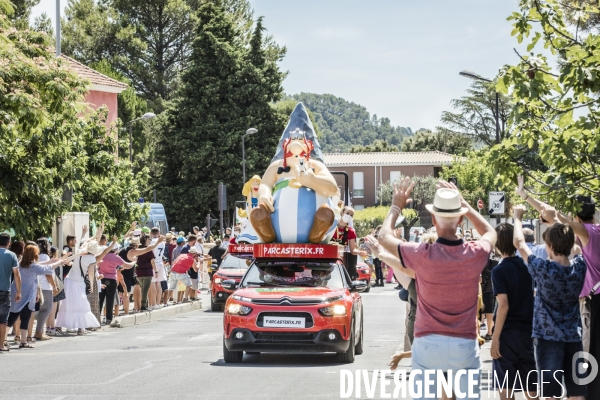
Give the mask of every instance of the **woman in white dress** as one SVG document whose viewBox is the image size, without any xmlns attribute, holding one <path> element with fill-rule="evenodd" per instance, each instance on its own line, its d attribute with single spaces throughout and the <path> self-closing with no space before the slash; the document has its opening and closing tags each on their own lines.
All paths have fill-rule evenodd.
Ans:
<svg viewBox="0 0 600 400">
<path fill-rule="evenodd" d="M 72 267 L 64 281 L 64 287 L 66 299 L 62 301 L 56 321 L 56 325 L 68 329 L 77 329 L 77 334 L 82 335 L 86 333 L 85 328 L 96 328 L 100 327 L 100 323 L 91 311 L 90 304 L 87 297 L 86 288 L 83 276 L 87 275 L 90 282 L 96 279 L 95 274 L 96 255 L 102 254 L 102 250 L 94 239 L 93 240 L 87 243 L 87 248 L 85 254 L 75 257 Z"/>
</svg>

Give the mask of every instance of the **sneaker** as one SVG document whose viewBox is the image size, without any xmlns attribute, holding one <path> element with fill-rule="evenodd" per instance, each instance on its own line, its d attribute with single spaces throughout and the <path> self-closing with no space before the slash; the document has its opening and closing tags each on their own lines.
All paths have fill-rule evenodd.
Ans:
<svg viewBox="0 0 600 400">
<path fill-rule="evenodd" d="M 481 322 L 480 328 L 482 329 L 486 329 L 487 327 L 486 323 L 484 321 L 482 324 Z"/>
</svg>

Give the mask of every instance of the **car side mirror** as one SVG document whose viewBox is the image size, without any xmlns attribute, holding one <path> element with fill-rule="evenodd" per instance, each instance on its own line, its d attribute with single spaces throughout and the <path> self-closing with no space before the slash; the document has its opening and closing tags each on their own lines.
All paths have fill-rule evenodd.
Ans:
<svg viewBox="0 0 600 400">
<path fill-rule="evenodd" d="M 350 292 L 357 292 L 359 293 L 364 291 L 367 289 L 368 285 L 366 282 L 362 281 L 352 281 L 351 285 L 350 286 Z"/>
<path fill-rule="evenodd" d="M 235 290 L 236 286 L 236 284 L 235 280 L 225 280 L 221 282 L 221 286 L 226 289 L 229 290 Z"/>
</svg>

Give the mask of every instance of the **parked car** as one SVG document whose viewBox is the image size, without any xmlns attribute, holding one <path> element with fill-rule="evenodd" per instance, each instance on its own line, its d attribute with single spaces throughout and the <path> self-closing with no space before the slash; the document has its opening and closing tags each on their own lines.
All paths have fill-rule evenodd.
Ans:
<svg viewBox="0 0 600 400">
<path fill-rule="evenodd" d="M 226 280 L 233 280 L 238 284 L 246 272 L 249 264 L 248 260 L 244 259 L 228 254 L 215 272 L 212 277 L 211 302 L 211 311 L 222 311 L 226 301 L 233 291 L 233 290 L 226 288 L 221 283 Z"/>
</svg>

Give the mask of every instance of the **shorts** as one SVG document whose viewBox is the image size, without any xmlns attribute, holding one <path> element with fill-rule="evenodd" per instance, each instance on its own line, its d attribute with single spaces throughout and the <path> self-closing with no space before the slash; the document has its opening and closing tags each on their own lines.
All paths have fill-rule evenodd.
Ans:
<svg viewBox="0 0 600 400">
<path fill-rule="evenodd" d="M 165 269 L 163 265 L 161 264 L 159 265 L 157 265 L 158 273 L 159 274 L 154 274 L 152 278 L 152 282 L 159 282 L 165 280 L 166 280 Z"/>
<path fill-rule="evenodd" d="M 162 291 L 166 291 L 168 289 L 168 285 L 167 280 L 163 280 L 160 282 L 161 288 Z"/>
<path fill-rule="evenodd" d="M 483 299 L 484 307 L 482 313 L 485 314 L 492 314 L 494 313 L 495 303 L 495 297 L 492 292 L 483 292 L 482 299 Z"/>
<path fill-rule="evenodd" d="M 5 325 L 9 324 L 8 323 L 8 319 L 10 311 L 11 301 L 11 293 L 8 291 L 0 291 L 0 324 Z"/>
<path fill-rule="evenodd" d="M 540 387 L 542 391 L 541 396 L 546 397 L 558 397 L 563 395 L 563 388 L 566 389 L 566 397 L 587 396 L 587 389 L 586 385 L 580 385 L 576 383 L 578 379 L 585 378 L 584 374 L 579 374 L 577 368 L 573 368 L 573 361 L 581 362 L 581 358 L 575 359 L 576 353 L 583 351 L 582 342 L 560 342 L 536 338 L 534 339 L 535 349 L 535 355 L 538 368 Z M 561 384 L 564 378 L 564 384 Z"/>
<path fill-rule="evenodd" d="M 188 287 L 192 286 L 192 281 L 187 273 L 179 273 L 171 272 L 168 283 L 168 290 L 176 290 L 178 282 L 181 282 L 184 286 Z"/>
<path fill-rule="evenodd" d="M 191 279 L 192 285 L 191 284 L 192 288 L 192 289 L 197 291 L 198 289 L 198 279 Z"/>
<path fill-rule="evenodd" d="M 523 389 L 520 384 L 522 382 L 525 387 L 530 391 L 535 392 L 537 388 L 538 377 L 534 353 L 533 340 L 530 333 L 511 329 L 503 329 L 500 338 L 500 350 L 501 358 L 492 360 L 494 375 L 493 381 L 495 389 L 504 388 L 514 388 L 517 392 Z M 505 384 L 505 376 L 508 376 Z"/>
<path fill-rule="evenodd" d="M 458 380 L 458 386 L 461 392 L 466 393 L 471 390 L 479 400 L 479 386 L 472 383 L 480 381 L 480 370 L 481 366 L 479 345 L 476 339 L 460 338 L 434 334 L 414 338 L 412 349 L 412 358 L 411 363 L 412 371 L 418 370 L 422 372 L 417 374 L 412 383 L 415 388 L 419 386 L 423 387 L 422 394 L 427 390 L 431 393 L 435 393 L 435 374 L 432 380 L 424 380 L 425 370 L 433 370 L 452 371 L 454 377 L 459 370 L 467 370 Z M 476 380 L 469 385 L 468 375 L 470 370 Z M 413 397 L 413 400 L 419 400 L 426 397 L 422 396 Z M 429 382 L 426 387 L 423 382 Z"/>
<path fill-rule="evenodd" d="M 117 288 L 117 292 L 120 293 L 124 293 L 124 289 L 122 284 L 120 283 L 118 283 Z"/>
<path fill-rule="evenodd" d="M 127 293 L 131 293 L 131 291 L 133 284 L 133 278 L 130 278 L 124 275 L 123 274 L 123 279 L 125 283 L 127 289 Z"/>
</svg>

